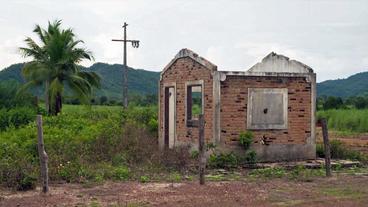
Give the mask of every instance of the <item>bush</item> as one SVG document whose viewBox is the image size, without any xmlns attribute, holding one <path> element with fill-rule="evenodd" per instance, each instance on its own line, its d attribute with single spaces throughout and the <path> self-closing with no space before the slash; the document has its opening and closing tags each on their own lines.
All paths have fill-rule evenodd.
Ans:
<svg viewBox="0 0 368 207">
<path fill-rule="evenodd" d="M 316 144 L 316 151 L 317 157 L 324 158 L 325 154 L 324 156 L 325 152 L 324 154 L 324 148 L 323 144 Z"/>
<path fill-rule="evenodd" d="M 197 150 L 193 150 L 191 153 L 191 158 L 194 159 L 198 159 L 199 157 L 199 151 Z"/>
<path fill-rule="evenodd" d="M 311 181 L 313 177 L 323 176 L 325 175 L 325 171 L 323 168 L 319 169 L 306 169 L 305 166 L 301 165 L 297 165 L 294 169 L 292 169 L 288 176 L 289 176 L 290 179 L 294 179 L 304 181 Z"/>
<path fill-rule="evenodd" d="M 251 164 L 252 165 L 256 164 L 257 160 L 257 153 L 253 150 L 252 150 L 248 152 L 247 153 L 245 157 L 245 160 L 247 164 Z"/>
<path fill-rule="evenodd" d="M 140 181 L 142 183 L 146 183 L 150 181 L 150 178 L 147 176 L 140 176 L 139 182 Z"/>
<path fill-rule="evenodd" d="M 25 125 L 35 120 L 36 112 L 36 110 L 32 108 L 20 107 L 16 107 L 18 108 L 9 109 L 9 110 L 4 108 L 0 110 L 0 131 L 10 127 L 14 127 L 17 128 L 23 125 Z"/>
<path fill-rule="evenodd" d="M 168 170 L 173 171 L 178 171 L 183 172 L 188 169 L 189 169 L 191 162 L 191 155 L 189 152 L 190 146 L 188 145 L 181 145 L 183 146 L 179 146 L 172 149 L 167 149 L 161 153 L 160 160 L 160 161 Z"/>
<path fill-rule="evenodd" d="M 215 153 L 211 154 L 208 160 L 208 163 L 209 167 L 214 168 L 225 168 L 230 169 L 228 168 L 233 168 L 237 167 L 238 163 L 238 157 L 232 152 L 228 153 Z"/>
<path fill-rule="evenodd" d="M 180 173 L 176 172 L 172 173 L 170 175 L 170 181 L 173 182 L 180 182 L 182 179 L 182 177 Z"/>
<path fill-rule="evenodd" d="M 239 140 L 241 145 L 243 146 L 245 150 L 248 150 L 253 142 L 254 135 L 253 134 L 251 131 L 247 131 L 245 132 L 241 132 L 239 136 Z"/>
<path fill-rule="evenodd" d="M 368 159 L 367 158 L 363 153 L 350 149 L 346 146 L 341 141 L 337 140 L 331 140 L 330 142 L 330 146 L 331 158 L 338 159 L 347 159 L 354 160 L 365 161 Z M 318 158 L 319 157 L 325 157 L 324 148 L 323 144 L 317 144 L 316 149 Z"/>
<path fill-rule="evenodd" d="M 330 96 L 328 97 L 327 98 L 323 104 L 323 108 L 324 110 L 333 109 L 337 109 L 343 107 L 343 100 L 341 99 L 343 98 Z"/>
<path fill-rule="evenodd" d="M 23 176 L 19 181 L 18 185 L 16 187 L 17 190 L 23 191 L 35 189 L 36 185 L 37 178 L 33 176 L 27 175 L 23 175 Z"/>
<path fill-rule="evenodd" d="M 118 167 L 114 169 L 114 176 L 113 174 L 114 179 L 119 180 L 128 180 L 130 176 L 130 172 L 128 168 L 124 166 L 120 166 L 122 167 Z"/>
</svg>

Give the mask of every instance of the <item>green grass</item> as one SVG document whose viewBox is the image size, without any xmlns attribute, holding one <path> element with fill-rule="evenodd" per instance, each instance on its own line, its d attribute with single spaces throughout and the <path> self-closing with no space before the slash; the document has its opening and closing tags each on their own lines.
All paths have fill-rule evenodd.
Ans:
<svg viewBox="0 0 368 207">
<path fill-rule="evenodd" d="M 332 129 L 336 131 L 348 133 L 359 133 L 368 132 L 368 109 L 364 109 L 360 110 L 356 109 L 331 109 L 333 110 L 319 111 L 316 113 L 319 118 L 323 117 L 327 119 L 329 129 Z"/>
<path fill-rule="evenodd" d="M 366 196 L 366 193 L 352 188 L 348 186 L 346 187 L 332 187 L 324 188 L 320 189 L 320 192 L 326 195 L 335 197 L 341 199 L 354 199 L 352 200 L 360 199 Z"/>
</svg>

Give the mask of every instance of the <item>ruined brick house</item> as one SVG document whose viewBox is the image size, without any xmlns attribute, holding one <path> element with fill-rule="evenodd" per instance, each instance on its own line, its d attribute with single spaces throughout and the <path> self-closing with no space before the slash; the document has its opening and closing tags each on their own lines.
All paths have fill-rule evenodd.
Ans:
<svg viewBox="0 0 368 207">
<path fill-rule="evenodd" d="M 258 159 L 265 161 L 315 159 L 315 125 L 316 75 L 311 68 L 304 64 L 272 52 L 261 61 L 246 71 L 239 72 L 221 71 L 217 70 L 217 66 L 188 49 L 182 49 L 161 73 L 159 84 L 159 144 L 161 148 L 170 148 L 188 143 L 196 146 L 198 142 L 198 128 L 194 126 L 199 113 L 203 113 L 205 124 L 205 139 L 207 143 L 214 143 L 222 150 L 240 150 L 239 139 L 239 132 L 250 130 L 254 135 L 254 142 L 251 147 L 257 152 Z"/>
</svg>

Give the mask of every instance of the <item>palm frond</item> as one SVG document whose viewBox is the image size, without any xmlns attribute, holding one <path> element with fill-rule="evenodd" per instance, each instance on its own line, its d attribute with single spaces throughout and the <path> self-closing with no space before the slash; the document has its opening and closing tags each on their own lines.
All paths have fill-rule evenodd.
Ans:
<svg viewBox="0 0 368 207">
<path fill-rule="evenodd" d="M 46 31 L 45 31 L 40 27 L 41 26 L 37 24 L 35 27 L 36 28 L 32 31 L 37 34 L 44 45 L 47 44 L 47 40 L 46 35 L 47 35 Z"/>
<path fill-rule="evenodd" d="M 79 76 L 88 81 L 92 87 L 93 86 L 99 88 L 101 87 L 101 79 L 99 75 L 97 73 L 93 72 L 87 72 L 81 71 L 83 72 L 78 72 L 78 76 Z"/>
<path fill-rule="evenodd" d="M 33 87 L 42 85 L 43 84 L 36 81 L 32 80 L 30 81 L 29 81 L 25 83 L 21 86 L 20 87 L 17 91 L 16 96 L 17 96 L 24 93 L 24 92 Z"/>
<path fill-rule="evenodd" d="M 49 75 L 49 69 L 42 64 L 42 63 L 34 61 L 31 62 L 27 63 L 26 63 L 23 68 L 22 70 L 22 74 L 25 79 L 29 81 L 32 80 L 36 81 L 37 82 L 42 82 L 48 79 Z"/>
</svg>

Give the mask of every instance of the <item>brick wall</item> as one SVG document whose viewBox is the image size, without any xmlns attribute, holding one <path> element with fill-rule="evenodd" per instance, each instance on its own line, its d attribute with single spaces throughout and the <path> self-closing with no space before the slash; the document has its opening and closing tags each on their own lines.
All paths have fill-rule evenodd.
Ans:
<svg viewBox="0 0 368 207">
<path fill-rule="evenodd" d="M 160 135 L 163 140 L 164 132 L 164 89 L 164 84 L 176 82 L 176 127 L 177 141 L 182 142 L 187 142 L 189 141 L 198 144 L 198 128 L 187 127 L 185 121 L 185 103 L 186 99 L 185 88 L 185 83 L 188 81 L 204 80 L 204 89 L 201 90 L 204 92 L 204 104 L 205 132 L 205 138 L 208 143 L 212 138 L 213 126 L 212 122 L 213 112 L 213 81 L 211 71 L 189 57 L 179 59 L 166 70 L 164 74 L 162 74 L 162 79 L 160 82 L 160 130 Z"/>
<path fill-rule="evenodd" d="M 272 145 L 272 143 L 293 144 L 304 144 L 307 138 L 311 136 L 311 84 L 301 77 L 261 77 L 239 76 L 227 76 L 225 81 L 221 83 L 221 141 L 223 144 L 232 146 L 239 145 L 239 133 L 246 130 L 248 94 L 248 88 L 288 88 L 288 129 L 282 130 L 253 130 L 255 137 L 255 144 L 265 137 L 266 143 Z"/>
</svg>

